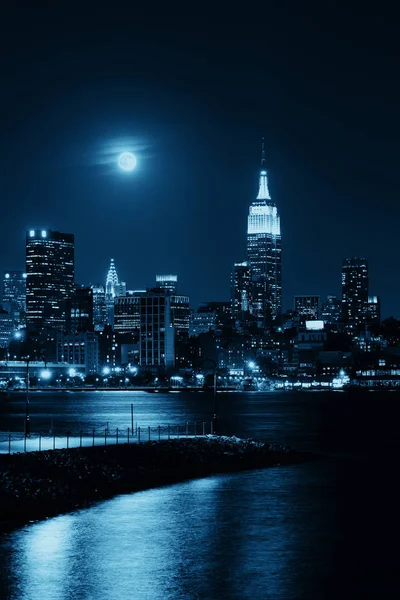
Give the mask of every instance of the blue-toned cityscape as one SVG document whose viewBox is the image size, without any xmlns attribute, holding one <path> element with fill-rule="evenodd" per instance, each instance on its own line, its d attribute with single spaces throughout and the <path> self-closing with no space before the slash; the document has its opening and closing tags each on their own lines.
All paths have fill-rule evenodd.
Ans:
<svg viewBox="0 0 400 600">
<path fill-rule="evenodd" d="M 113 257 L 103 283 L 78 285 L 74 280 L 75 242 L 73 234 L 41 229 L 29 229 L 26 234 L 26 270 L 10 270 L 4 273 L 2 302 L 0 316 L 0 384 L 2 389 L 16 389 L 26 387 L 59 387 L 120 388 L 136 386 L 181 387 L 208 387 L 216 374 L 216 386 L 233 389 L 265 390 L 279 388 L 339 388 L 352 385 L 373 386 L 397 386 L 400 381 L 400 322 L 392 317 L 381 322 L 379 296 L 370 294 L 367 258 L 344 258 L 342 265 L 342 298 L 332 295 L 322 298 L 312 289 L 295 296 L 289 309 L 282 311 L 282 266 L 280 217 L 277 205 L 270 195 L 263 139 L 258 194 L 249 207 L 247 231 L 247 257 L 233 264 L 231 275 L 231 298 L 225 302 L 210 301 L 202 304 L 195 310 L 190 305 L 190 298 L 179 287 L 178 274 L 156 274 L 150 287 L 139 290 L 131 289 L 119 276 Z"/>
</svg>

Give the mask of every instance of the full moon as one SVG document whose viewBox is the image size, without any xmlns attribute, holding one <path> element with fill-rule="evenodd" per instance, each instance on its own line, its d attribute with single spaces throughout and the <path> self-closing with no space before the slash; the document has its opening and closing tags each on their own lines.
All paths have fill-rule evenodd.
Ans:
<svg viewBox="0 0 400 600">
<path fill-rule="evenodd" d="M 136 161 L 137 163 L 135 156 L 130 152 L 124 152 L 119 155 L 118 160 L 118 164 L 120 168 L 124 171 L 132 171 L 136 166 Z"/>
</svg>

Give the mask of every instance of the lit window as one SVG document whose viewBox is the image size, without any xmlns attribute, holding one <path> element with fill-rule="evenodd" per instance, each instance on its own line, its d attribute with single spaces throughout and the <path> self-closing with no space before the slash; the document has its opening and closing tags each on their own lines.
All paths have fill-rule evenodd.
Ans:
<svg viewBox="0 0 400 600">
<path fill-rule="evenodd" d="M 47 236 L 47 231 L 43 230 L 42 230 L 41 234 L 42 238 L 46 238 Z"/>
<path fill-rule="evenodd" d="M 30 230 L 29 235 L 30 237 L 34 237 L 35 233 L 35 232 L 34 230 Z"/>
</svg>

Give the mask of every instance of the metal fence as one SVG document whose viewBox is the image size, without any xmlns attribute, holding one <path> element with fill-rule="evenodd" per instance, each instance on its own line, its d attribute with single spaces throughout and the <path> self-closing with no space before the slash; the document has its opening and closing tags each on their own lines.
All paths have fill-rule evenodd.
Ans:
<svg viewBox="0 0 400 600">
<path fill-rule="evenodd" d="M 103 427 L 96 427 L 54 431 L 49 433 L 37 432 L 25 437 L 25 433 L 13 432 L 0 432 L 0 454 L 61 449 L 77 447 L 100 446 L 137 443 L 194 437 L 198 437 L 213 434 L 213 426 L 212 422 L 187 422 L 182 425 L 135 426 L 133 429 L 129 427 L 110 429 L 107 425 Z"/>
</svg>

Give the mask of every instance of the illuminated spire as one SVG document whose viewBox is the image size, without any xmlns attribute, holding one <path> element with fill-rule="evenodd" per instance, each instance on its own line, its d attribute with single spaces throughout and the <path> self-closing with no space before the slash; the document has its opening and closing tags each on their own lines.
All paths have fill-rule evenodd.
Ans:
<svg viewBox="0 0 400 600">
<path fill-rule="evenodd" d="M 265 169 L 266 160 L 265 159 L 265 145 L 264 136 L 262 139 L 262 145 L 261 162 L 261 168 L 264 169 Z"/>
<path fill-rule="evenodd" d="M 115 288 L 119 283 L 118 276 L 115 267 L 114 260 L 112 257 L 109 270 L 107 275 L 106 284 L 106 295 L 108 295 L 114 297 L 115 295 Z"/>
<path fill-rule="evenodd" d="M 259 190 L 257 200 L 271 200 L 271 197 L 269 193 L 266 166 L 265 151 L 265 147 L 264 136 L 262 139 L 261 166 L 259 185 Z"/>
</svg>

